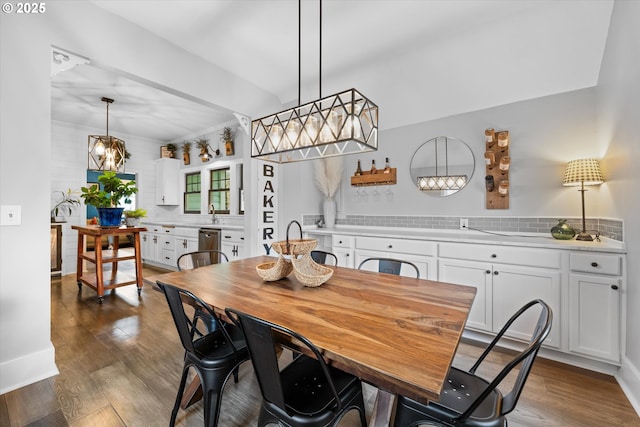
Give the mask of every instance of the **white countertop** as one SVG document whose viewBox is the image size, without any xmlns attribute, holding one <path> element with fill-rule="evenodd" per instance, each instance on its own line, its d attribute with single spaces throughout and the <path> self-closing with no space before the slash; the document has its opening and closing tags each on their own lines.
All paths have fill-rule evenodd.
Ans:
<svg viewBox="0 0 640 427">
<path fill-rule="evenodd" d="M 399 238 L 417 240 L 428 240 L 442 242 L 476 243 L 512 246 L 573 250 L 598 251 L 617 253 L 626 253 L 626 247 L 624 243 L 612 239 L 601 237 L 599 241 L 588 242 L 573 240 L 556 240 L 548 234 L 528 233 L 484 232 L 468 230 L 447 230 L 416 228 L 379 227 L 363 226 L 336 226 L 332 228 L 318 228 L 314 226 L 304 226 L 303 231 L 309 233 L 321 235 L 328 235 L 339 234 L 361 236 Z"/>
<path fill-rule="evenodd" d="M 197 224 L 176 222 L 157 220 L 153 221 L 144 221 L 141 226 L 153 225 L 169 227 L 173 227 L 194 228 L 198 229 L 203 228 L 215 229 L 228 230 L 236 230 L 240 231 L 244 230 L 244 226 L 240 225 L 235 225 L 216 223 L 209 223 Z"/>
</svg>

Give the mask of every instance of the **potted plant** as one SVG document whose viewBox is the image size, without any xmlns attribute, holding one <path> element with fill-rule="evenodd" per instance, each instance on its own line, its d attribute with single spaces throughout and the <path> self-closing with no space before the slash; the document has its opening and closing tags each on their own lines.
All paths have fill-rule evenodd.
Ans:
<svg viewBox="0 0 640 427">
<path fill-rule="evenodd" d="M 175 144 L 171 143 L 170 143 L 166 145 L 167 150 L 171 153 L 171 158 L 175 158 L 175 152 L 177 151 L 177 147 Z"/>
<path fill-rule="evenodd" d="M 57 217 L 62 217 L 62 222 L 64 222 L 64 217 L 72 214 L 73 207 L 80 205 L 80 201 L 72 190 L 68 188 L 67 192 L 59 190 L 53 192 L 56 193 L 60 193 L 61 199 L 55 205 L 51 210 L 51 223 L 56 222 Z"/>
<path fill-rule="evenodd" d="M 125 224 L 129 227 L 135 227 L 140 226 L 141 218 L 146 217 L 147 210 L 140 208 L 133 210 L 126 210 L 123 212 L 125 217 Z"/>
<path fill-rule="evenodd" d="M 190 163 L 190 152 L 192 145 L 192 143 L 187 141 L 188 142 L 183 142 L 182 146 L 180 147 L 182 148 L 184 165 L 189 165 Z"/>
<path fill-rule="evenodd" d="M 119 226 L 124 208 L 117 207 L 120 201 L 126 204 L 131 204 L 130 196 L 136 193 L 138 190 L 135 186 L 135 181 L 124 182 L 116 176 L 116 173 L 111 171 L 104 171 L 106 172 L 97 179 L 103 188 L 96 184 L 89 187 L 81 187 L 81 197 L 86 204 L 90 204 L 96 207 L 99 215 L 100 225 L 105 227 L 112 226 Z"/>
<path fill-rule="evenodd" d="M 221 140 L 224 142 L 225 146 L 225 151 L 227 156 L 230 156 L 234 154 L 234 143 L 233 138 L 234 134 L 231 128 L 229 127 L 224 127 L 222 132 L 221 135 Z"/>
</svg>

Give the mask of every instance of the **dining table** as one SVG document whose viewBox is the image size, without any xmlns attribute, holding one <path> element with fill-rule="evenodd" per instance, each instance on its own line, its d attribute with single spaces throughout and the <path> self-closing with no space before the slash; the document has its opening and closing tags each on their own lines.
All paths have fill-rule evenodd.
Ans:
<svg viewBox="0 0 640 427">
<path fill-rule="evenodd" d="M 272 256 L 258 256 L 194 269 L 161 274 L 152 279 L 191 291 L 223 316 L 225 308 L 230 307 L 293 330 L 306 337 L 318 347 L 327 361 L 334 366 L 357 376 L 378 389 L 376 409 L 387 413 L 381 418 L 389 418 L 394 395 L 400 394 L 422 402 L 439 399 L 463 332 L 476 292 L 475 287 L 336 266 L 330 266 L 334 273 L 329 280 L 317 287 L 307 287 L 292 274 L 278 281 L 263 281 L 256 272 L 256 265 L 276 261 Z M 373 418 L 369 425 L 385 425 L 377 422 Z"/>
</svg>

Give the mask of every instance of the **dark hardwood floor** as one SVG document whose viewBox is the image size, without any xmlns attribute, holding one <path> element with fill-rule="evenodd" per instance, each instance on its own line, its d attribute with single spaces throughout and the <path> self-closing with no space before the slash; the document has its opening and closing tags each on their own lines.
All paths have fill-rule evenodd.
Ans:
<svg viewBox="0 0 640 427">
<path fill-rule="evenodd" d="M 56 376 L 0 396 L 0 427 L 49 426 L 98 427 L 103 426 L 167 426 L 181 372 L 183 352 L 163 295 L 146 285 L 139 299 L 134 286 L 127 286 L 106 294 L 103 305 L 97 304 L 95 292 L 85 287 L 79 293 L 73 274 L 51 281 L 51 332 L 60 374 Z M 546 426 L 640 426 L 640 419 L 612 377 L 538 358 L 534 366 L 516 410 L 509 417 L 509 425 L 533 427 Z M 239 383 L 229 382 L 225 388 L 219 426 L 226 427 L 255 426 L 261 397 L 250 364 L 241 365 Z M 178 415 L 178 426 L 203 426 L 201 405 L 197 404 Z M 466 368 L 481 350 L 473 344 L 462 343 L 455 364 Z M 375 389 L 367 385 L 365 389 L 369 414 L 375 397 Z M 357 415 L 352 412 L 340 425 L 346 427 L 359 425 Z M 496 369 L 503 357 L 497 354 L 486 368 L 487 375 Z M 144 268 L 145 278 L 157 274 L 158 270 Z"/>
</svg>

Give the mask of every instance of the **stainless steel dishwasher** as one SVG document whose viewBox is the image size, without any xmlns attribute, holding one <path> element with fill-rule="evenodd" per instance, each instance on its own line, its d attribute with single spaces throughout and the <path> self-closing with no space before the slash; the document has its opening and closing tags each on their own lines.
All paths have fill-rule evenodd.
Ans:
<svg viewBox="0 0 640 427">
<path fill-rule="evenodd" d="M 207 250 L 221 250 L 221 230 L 212 228 L 199 228 L 198 251 Z M 211 258 L 212 263 L 216 263 L 220 262 L 219 258 L 216 253 L 216 256 Z"/>
</svg>

